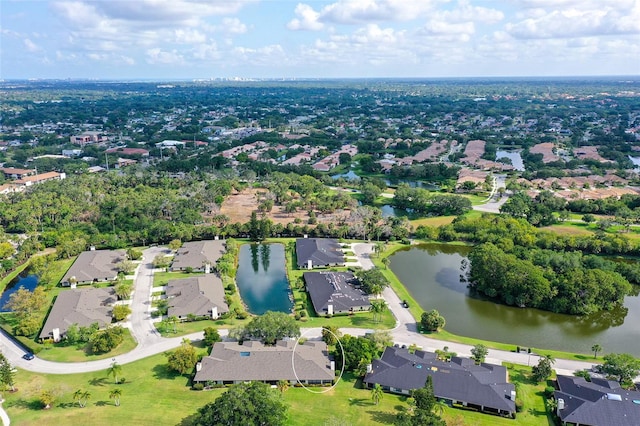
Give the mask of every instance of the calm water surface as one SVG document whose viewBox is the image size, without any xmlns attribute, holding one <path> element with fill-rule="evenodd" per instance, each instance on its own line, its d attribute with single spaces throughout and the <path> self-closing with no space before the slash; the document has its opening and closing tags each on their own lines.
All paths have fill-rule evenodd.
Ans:
<svg viewBox="0 0 640 426">
<path fill-rule="evenodd" d="M 10 282 L 5 289 L 0 297 L 0 311 L 9 311 L 5 307 L 6 303 L 8 303 L 11 295 L 22 287 L 30 291 L 33 291 L 37 285 L 38 281 L 37 276 L 27 272 L 19 275 Z"/>
<path fill-rule="evenodd" d="M 291 312 L 293 306 L 289 283 L 286 275 L 285 264 L 285 253 L 283 244 L 245 244 L 240 247 L 239 262 L 236 279 L 240 294 L 249 312 L 255 314 L 260 315 L 268 311 Z"/>
<path fill-rule="evenodd" d="M 390 267 L 424 310 L 437 309 L 446 319 L 446 329 L 454 334 L 527 347 L 542 348 L 589 353 L 592 345 L 597 343 L 603 346 L 605 352 L 626 352 L 640 357 L 640 296 L 627 296 L 623 307 L 611 312 L 603 312 L 583 317 L 565 315 L 527 308 L 518 308 L 497 304 L 479 297 L 471 296 L 465 282 L 460 281 L 461 265 L 471 248 L 438 244 L 428 244 L 401 250 L 392 255 Z"/>
<path fill-rule="evenodd" d="M 496 150 L 496 160 L 500 159 L 505 157 L 510 159 L 515 170 L 521 171 L 525 171 L 523 160 L 520 155 L 520 151 L 516 151 Z"/>
</svg>

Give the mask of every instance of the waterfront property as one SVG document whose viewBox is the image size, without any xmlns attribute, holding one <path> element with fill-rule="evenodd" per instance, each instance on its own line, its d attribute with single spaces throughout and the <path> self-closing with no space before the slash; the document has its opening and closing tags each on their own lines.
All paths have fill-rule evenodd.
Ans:
<svg viewBox="0 0 640 426">
<path fill-rule="evenodd" d="M 417 350 L 412 354 L 405 348 L 387 347 L 379 360 L 374 360 L 363 381 L 369 389 L 378 383 L 385 391 L 401 394 L 409 395 L 412 390 L 424 387 L 428 376 L 432 377 L 434 394 L 438 398 L 444 399 L 452 405 L 460 405 L 484 412 L 506 416 L 515 416 L 515 386 L 508 382 L 507 369 L 502 366 L 485 363 L 477 365 L 470 358 L 453 357 L 450 362 L 439 360 L 435 353 Z"/>
<path fill-rule="evenodd" d="M 242 345 L 236 342 L 218 342 L 214 344 L 210 355 L 203 358 L 201 362 L 196 365 L 196 372 L 193 383 L 213 383 L 221 385 L 228 385 L 250 381 L 259 381 L 274 385 L 281 380 L 287 381 L 291 384 L 301 383 L 307 385 L 332 385 L 335 378 L 334 363 L 330 358 L 326 344 L 321 341 L 307 341 L 303 344 L 295 345 L 297 341 L 279 341 L 273 346 L 266 346 L 262 343 L 257 341 L 245 341 Z"/>
<path fill-rule="evenodd" d="M 104 328 L 112 322 L 112 308 L 117 299 L 114 289 L 110 287 L 108 288 L 95 288 L 73 289 L 62 291 L 58 295 L 43 327 L 39 336 L 42 340 L 52 339 L 57 342 L 65 335 L 68 329 L 72 324 L 76 324 L 81 327 L 87 327 L 97 322 L 100 328 Z"/>
<path fill-rule="evenodd" d="M 314 309 L 318 315 L 323 315 L 346 314 L 361 311 L 366 311 L 370 310 L 371 306 L 368 295 L 357 286 L 359 283 L 352 272 L 305 272 L 303 275 L 307 290 L 311 298 Z"/>
<path fill-rule="evenodd" d="M 580 426 L 637 426 L 640 421 L 640 392 L 622 389 L 618 382 L 593 377 L 589 383 L 582 377 L 566 376 L 558 375 L 557 380 L 558 389 L 554 394 L 557 404 L 557 414 L 564 424 L 568 424 Z"/>
<path fill-rule="evenodd" d="M 90 284 L 96 282 L 101 282 L 112 281 L 116 279 L 119 273 L 118 264 L 126 260 L 126 254 L 124 250 L 91 250 L 80 253 L 76 260 L 61 280 L 61 286 L 71 286 L 75 284 Z"/>
<path fill-rule="evenodd" d="M 202 272 L 209 273 L 212 267 L 222 255 L 225 251 L 225 242 L 221 240 L 207 240 L 203 241 L 199 241 L 185 242 L 177 252 L 170 267 L 171 271 L 184 271 L 189 269 L 195 272 Z"/>
<path fill-rule="evenodd" d="M 300 269 L 304 269 L 321 268 L 333 266 L 343 266 L 345 263 L 345 257 L 337 240 L 326 238 L 300 238 L 296 240 L 296 246 L 297 264 Z"/>
<path fill-rule="evenodd" d="M 208 317 L 216 320 L 220 315 L 230 312 L 225 299 L 225 294 L 223 285 L 221 280 L 216 274 L 208 274 L 203 276 L 172 280 L 168 282 L 165 293 L 168 299 L 168 315 L 176 317 L 181 320 L 185 320 L 191 315 L 198 317 Z"/>
</svg>

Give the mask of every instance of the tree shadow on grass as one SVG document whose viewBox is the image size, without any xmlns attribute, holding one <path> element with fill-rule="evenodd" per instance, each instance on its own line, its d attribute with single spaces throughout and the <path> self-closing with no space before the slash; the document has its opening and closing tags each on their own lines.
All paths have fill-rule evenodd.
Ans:
<svg viewBox="0 0 640 426">
<path fill-rule="evenodd" d="M 348 399 L 350 407 L 351 406 L 369 406 L 374 405 L 372 401 L 368 399 L 362 398 L 350 398 Z"/>
<path fill-rule="evenodd" d="M 361 315 L 362 316 L 355 315 L 350 318 L 351 325 L 354 327 L 359 327 L 365 325 L 370 325 L 370 323 L 372 318 Z"/>
<path fill-rule="evenodd" d="M 159 379 L 163 379 L 172 380 L 180 376 L 180 374 L 168 368 L 168 366 L 164 364 L 158 364 L 152 368 L 154 378 Z"/>
<path fill-rule="evenodd" d="M 107 385 L 107 378 L 104 377 L 98 378 L 97 377 L 90 380 L 89 379 L 89 384 L 93 386 L 103 387 Z"/>
<path fill-rule="evenodd" d="M 67 402 L 63 403 L 60 403 L 56 405 L 56 407 L 64 409 L 73 408 L 80 408 L 76 402 Z"/>
<path fill-rule="evenodd" d="M 5 407 L 17 407 L 30 410 L 41 410 L 43 406 L 40 400 L 36 399 L 30 399 L 20 398 L 15 400 L 5 403 Z"/>
<path fill-rule="evenodd" d="M 101 407 L 109 405 L 115 405 L 107 401 L 99 400 L 101 401 L 96 401 L 95 404 L 96 406 Z"/>
<path fill-rule="evenodd" d="M 367 414 L 369 414 L 374 422 L 388 425 L 389 424 L 393 424 L 396 419 L 396 413 L 377 411 L 366 411 Z"/>
</svg>

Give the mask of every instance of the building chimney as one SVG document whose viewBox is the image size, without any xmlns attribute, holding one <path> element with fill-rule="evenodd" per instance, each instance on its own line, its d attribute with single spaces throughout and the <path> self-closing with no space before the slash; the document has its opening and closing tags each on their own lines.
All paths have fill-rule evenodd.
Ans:
<svg viewBox="0 0 640 426">
<path fill-rule="evenodd" d="M 55 328 L 52 330 L 54 342 L 59 342 L 61 339 L 60 330 L 59 328 Z"/>
<path fill-rule="evenodd" d="M 307 262 L 307 269 L 311 270 L 313 268 L 312 261 L 310 258 Z"/>
<path fill-rule="evenodd" d="M 216 320 L 219 317 L 218 312 L 217 306 L 213 306 L 212 309 L 212 319 Z"/>
<path fill-rule="evenodd" d="M 197 362 L 196 365 L 196 370 L 197 372 L 201 371 L 202 367 L 202 363 L 201 362 Z"/>
<path fill-rule="evenodd" d="M 329 315 L 333 315 L 334 311 L 332 303 L 331 305 L 330 303 L 327 307 L 327 314 Z"/>
<path fill-rule="evenodd" d="M 559 416 L 559 412 L 565 408 L 565 403 L 564 399 L 560 398 L 557 401 L 557 408 L 558 414 Z"/>
<path fill-rule="evenodd" d="M 335 361 L 333 360 L 331 361 L 330 362 L 330 369 L 333 371 L 335 371 Z"/>
<path fill-rule="evenodd" d="M 367 373 L 371 373 L 372 371 L 372 364 L 368 363 L 370 364 L 367 364 L 366 371 Z"/>
</svg>

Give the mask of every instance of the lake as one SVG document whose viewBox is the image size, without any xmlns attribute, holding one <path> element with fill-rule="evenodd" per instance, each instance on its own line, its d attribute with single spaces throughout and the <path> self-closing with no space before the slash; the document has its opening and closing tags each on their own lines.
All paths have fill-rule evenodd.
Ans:
<svg viewBox="0 0 640 426">
<path fill-rule="evenodd" d="M 0 297 L 0 311 L 3 312 L 9 311 L 4 308 L 9 301 L 11 294 L 15 293 L 19 288 L 23 287 L 29 291 L 33 291 L 36 287 L 38 282 L 37 275 L 29 274 L 25 271 L 19 275 L 10 282 L 5 289 Z"/>
<path fill-rule="evenodd" d="M 250 313 L 260 315 L 268 311 L 291 312 L 293 306 L 291 292 L 285 269 L 285 252 L 283 244 L 245 244 L 240 247 L 238 268 L 236 275 L 236 280 L 242 299 Z"/>
<path fill-rule="evenodd" d="M 512 164 L 517 171 L 525 171 L 523 160 L 521 157 L 519 150 L 515 151 L 497 150 L 496 153 L 496 161 L 501 158 L 505 158 L 505 157 L 510 159 Z"/>
<path fill-rule="evenodd" d="M 440 244 L 426 244 L 397 251 L 391 257 L 390 267 L 423 309 L 427 310 L 436 309 L 447 319 L 445 329 L 454 334 L 527 347 L 561 350 L 571 352 L 589 353 L 592 345 L 598 343 L 608 352 L 627 352 L 640 357 L 640 296 L 626 296 L 624 306 L 612 311 L 605 311 L 583 317 L 558 314 L 530 308 L 519 308 L 498 304 L 484 298 L 471 295 L 467 286 L 460 278 L 462 262 L 470 251 L 469 247 L 455 246 Z"/>
</svg>

